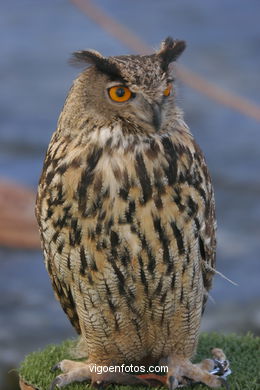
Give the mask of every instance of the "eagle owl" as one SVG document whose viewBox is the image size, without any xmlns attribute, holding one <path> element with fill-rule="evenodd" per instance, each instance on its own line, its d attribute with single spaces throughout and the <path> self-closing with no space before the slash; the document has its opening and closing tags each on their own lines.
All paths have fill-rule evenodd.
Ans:
<svg viewBox="0 0 260 390">
<path fill-rule="evenodd" d="M 86 352 L 87 359 L 83 362 L 64 360 L 55 366 L 63 372 L 56 377 L 50 388 L 61 387 L 74 381 L 88 380 L 99 385 L 110 383 L 151 385 L 163 383 L 173 390 L 181 384 L 202 382 L 211 387 L 218 387 L 224 384 L 219 361 L 224 359 L 223 351 L 214 349 L 215 359 L 208 359 L 196 365 L 190 361 L 196 349 L 201 318 L 214 273 L 215 261 L 215 220 L 214 199 L 211 181 L 203 155 L 183 119 L 182 111 L 175 105 L 175 84 L 170 64 L 175 61 L 185 48 L 185 42 L 168 37 L 157 52 L 150 55 L 130 55 L 105 57 L 95 50 L 74 52 L 74 60 L 85 65 L 85 69 L 75 81 L 68 95 L 48 149 L 38 191 L 36 210 L 46 264 L 56 296 L 75 329 L 81 336 L 80 348 Z M 153 365 L 164 361 L 168 368 L 168 376 L 142 375 L 108 372 L 100 374 L 93 371 L 93 365 L 109 366 L 118 364 Z M 217 361 L 218 367 L 218 375 L 212 375 Z"/>
</svg>

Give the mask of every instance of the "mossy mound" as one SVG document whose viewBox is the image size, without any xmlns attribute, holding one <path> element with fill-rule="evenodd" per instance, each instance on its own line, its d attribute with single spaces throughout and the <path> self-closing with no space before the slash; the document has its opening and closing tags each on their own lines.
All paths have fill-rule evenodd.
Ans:
<svg viewBox="0 0 260 390">
<path fill-rule="evenodd" d="M 199 361 L 210 356 L 210 352 L 211 348 L 216 347 L 222 348 L 225 352 L 231 364 L 232 373 L 228 378 L 231 390 L 260 390 L 260 338 L 249 334 L 245 336 L 214 334 L 201 334 L 195 362 Z M 22 381 L 36 389 L 43 390 L 48 390 L 51 382 L 57 374 L 51 372 L 49 369 L 62 359 L 73 359 L 70 352 L 76 341 L 64 341 L 61 345 L 49 345 L 43 351 L 35 352 L 27 356 L 19 368 L 19 374 Z M 65 386 L 64 390 L 82 390 L 88 388 L 85 382 Z M 204 390 L 209 388 L 203 385 L 197 385 L 195 390 Z M 121 390 L 129 390 L 134 389 L 127 386 L 121 386 Z M 120 386 L 114 386 L 115 390 L 119 390 Z M 144 386 L 139 388 L 144 390 Z"/>
</svg>

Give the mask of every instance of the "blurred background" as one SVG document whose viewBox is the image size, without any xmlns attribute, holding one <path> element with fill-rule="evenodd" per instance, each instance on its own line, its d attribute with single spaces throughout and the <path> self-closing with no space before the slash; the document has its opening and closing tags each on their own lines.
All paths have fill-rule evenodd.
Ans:
<svg viewBox="0 0 260 390">
<path fill-rule="evenodd" d="M 214 100 L 186 84 L 184 74 L 178 84 L 178 103 L 184 110 L 186 120 L 205 154 L 213 179 L 216 196 L 218 224 L 218 270 L 239 285 L 235 286 L 216 275 L 212 296 L 203 319 L 202 330 L 243 333 L 250 331 L 260 336 L 259 258 L 260 246 L 260 183 L 259 179 L 260 159 L 260 142 L 259 113 L 251 114 L 250 107 L 260 105 L 259 71 L 260 67 L 260 2 L 256 0 L 248 2 L 241 0 L 161 0 L 98 0 L 93 3 L 104 13 L 97 24 L 93 19 L 93 12 L 78 7 L 78 3 L 90 5 L 90 1 L 48 0 L 14 0 L 0 3 L 0 15 L 1 55 L 0 60 L 1 89 L 0 98 L 0 345 L 0 390 L 18 390 L 15 368 L 27 353 L 43 347 L 48 343 L 57 343 L 75 334 L 54 296 L 43 262 L 34 215 L 35 193 L 43 162 L 45 152 L 68 90 L 78 71 L 68 65 L 67 60 L 72 52 L 79 49 L 94 48 L 106 55 L 126 54 L 134 51 L 126 43 L 105 31 L 102 24 L 106 15 L 134 34 L 152 48 L 157 48 L 162 39 L 169 35 L 187 41 L 187 49 L 179 60 L 180 72 L 183 66 L 214 85 L 252 102 L 248 110 L 230 108 L 223 102 Z M 108 27 L 114 25 L 110 20 Z"/>
</svg>

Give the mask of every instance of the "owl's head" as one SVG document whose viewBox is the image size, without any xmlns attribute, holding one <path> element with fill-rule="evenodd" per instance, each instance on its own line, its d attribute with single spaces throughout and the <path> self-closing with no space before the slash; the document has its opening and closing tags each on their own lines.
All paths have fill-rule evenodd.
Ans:
<svg viewBox="0 0 260 390">
<path fill-rule="evenodd" d="M 80 76 L 76 83 L 77 89 L 77 95 L 82 99 L 82 107 L 91 115 L 94 120 L 101 122 L 114 123 L 116 122 L 127 123 L 127 128 L 136 130 L 143 129 L 149 132 L 156 132 L 161 129 L 174 104 L 174 82 L 171 69 L 169 65 L 178 58 L 185 48 L 185 41 L 173 40 L 170 36 L 163 41 L 159 50 L 151 55 L 130 55 L 107 57 L 102 56 L 99 52 L 92 50 L 74 52 L 74 61 L 85 64 L 91 65 Z"/>
</svg>

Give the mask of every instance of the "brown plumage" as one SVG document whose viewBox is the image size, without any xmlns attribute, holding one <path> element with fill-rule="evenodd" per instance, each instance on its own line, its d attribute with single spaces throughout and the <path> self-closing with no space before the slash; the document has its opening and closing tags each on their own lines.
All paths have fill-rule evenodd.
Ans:
<svg viewBox="0 0 260 390">
<path fill-rule="evenodd" d="M 96 51 L 77 52 L 73 58 L 91 66 L 80 74 L 71 88 L 47 152 L 38 192 L 36 212 L 41 234 L 45 260 L 55 293 L 72 324 L 81 336 L 88 359 L 85 364 L 65 360 L 58 365 L 65 374 L 59 375 L 52 384 L 60 387 L 75 380 L 90 379 L 94 382 L 131 383 L 148 383 L 150 378 L 108 375 L 99 376 L 89 372 L 89 364 L 156 364 L 163 358 L 168 362 L 169 370 L 167 383 L 173 389 L 180 383 L 185 383 L 185 377 L 195 381 L 201 381 L 213 387 L 221 386 L 223 380 L 188 362 L 196 350 L 202 312 L 211 286 L 215 263 L 215 219 L 214 200 L 211 181 L 203 155 L 183 120 L 182 112 L 176 107 L 174 85 L 169 64 L 177 58 L 185 48 L 184 42 L 166 38 L 158 52 L 149 56 L 134 56 L 104 57 Z"/>
</svg>

